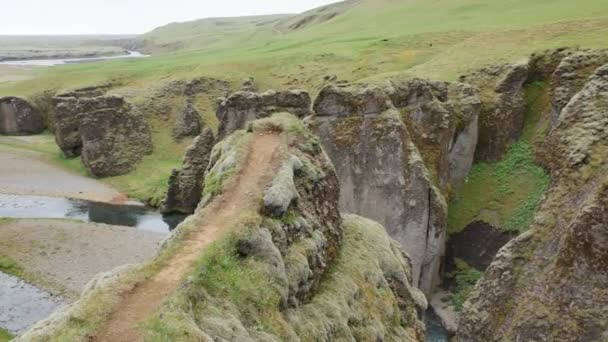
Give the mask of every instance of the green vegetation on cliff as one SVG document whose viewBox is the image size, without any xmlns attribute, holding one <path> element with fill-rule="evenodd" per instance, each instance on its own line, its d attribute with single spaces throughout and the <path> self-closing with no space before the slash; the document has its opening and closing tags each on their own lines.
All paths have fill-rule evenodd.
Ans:
<svg viewBox="0 0 608 342">
<path fill-rule="evenodd" d="M 511 146 L 503 160 L 495 164 L 481 163 L 474 165 L 467 179 L 460 189 L 452 197 L 448 214 L 448 230 L 450 234 L 458 233 L 470 223 L 476 220 L 481 220 L 501 229 L 523 232 L 527 229 L 531 221 L 535 209 L 549 184 L 549 177 L 542 168 L 534 164 L 532 148 L 525 141 L 519 141 Z"/>
<path fill-rule="evenodd" d="M 535 82 L 525 86 L 524 93 L 526 108 L 524 115 L 524 127 L 520 139 L 510 147 L 502 160 L 496 163 L 478 163 L 473 166 L 465 182 L 452 196 L 448 214 L 448 234 L 454 234 L 459 232 L 472 222 L 478 220 L 486 222 L 500 229 L 521 232 L 526 231 L 530 224 L 537 206 L 550 183 L 549 174 L 534 162 L 534 149 L 549 126 L 549 93 L 545 82 Z"/>
<path fill-rule="evenodd" d="M 461 259 L 455 258 L 455 270 L 447 274 L 446 278 L 454 282 L 454 287 L 450 295 L 450 299 L 456 310 L 460 312 L 464 303 L 468 298 L 478 280 L 482 277 L 483 273 L 467 264 L 466 262 Z"/>
</svg>

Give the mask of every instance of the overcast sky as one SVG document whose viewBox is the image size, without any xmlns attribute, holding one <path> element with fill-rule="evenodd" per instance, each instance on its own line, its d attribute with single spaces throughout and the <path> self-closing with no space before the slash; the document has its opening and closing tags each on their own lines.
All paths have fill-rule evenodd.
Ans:
<svg viewBox="0 0 608 342">
<path fill-rule="evenodd" d="M 121 34 L 143 33 L 168 23 L 209 17 L 253 15 L 283 13 L 297 13 L 336 1 L 335 0 L 173 0 L 2 0 L 0 26 L 0 35 L 31 34 Z"/>
</svg>

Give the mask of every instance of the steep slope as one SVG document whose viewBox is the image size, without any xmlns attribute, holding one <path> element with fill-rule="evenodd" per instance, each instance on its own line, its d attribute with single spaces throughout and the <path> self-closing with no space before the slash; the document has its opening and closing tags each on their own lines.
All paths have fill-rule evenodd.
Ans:
<svg viewBox="0 0 608 342">
<path fill-rule="evenodd" d="M 458 335 L 461 341 L 553 340 L 558 341 L 603 341 L 606 337 L 608 317 L 607 311 L 608 293 L 606 289 L 608 256 L 605 242 L 608 237 L 607 164 L 608 137 L 605 129 L 608 118 L 608 67 L 605 63 L 606 51 L 560 50 L 533 56 L 531 64 L 533 79 L 551 84 L 549 91 L 551 103 L 542 114 L 546 122 L 554 122 L 546 136 L 537 143 L 537 158 L 551 173 L 552 183 L 535 214 L 529 231 L 514 239 L 500 251 L 473 292 L 469 301 L 465 303 Z M 557 103 L 567 103 L 563 108 Z"/>
<path fill-rule="evenodd" d="M 424 296 L 413 287 L 408 257 L 377 223 L 354 216 L 341 217 L 338 207 L 339 185 L 333 167 L 314 136 L 291 114 L 279 114 L 272 117 L 251 122 L 246 131 L 237 131 L 214 147 L 205 179 L 204 199 L 197 213 L 180 226 L 157 260 L 148 265 L 120 270 L 112 274 L 103 275 L 93 282 L 76 305 L 40 323 L 21 336 L 16 341 L 98 340 L 103 341 L 162 340 L 294 341 L 375 340 L 423 341 L 424 329 L 417 317 L 426 307 Z"/>
</svg>

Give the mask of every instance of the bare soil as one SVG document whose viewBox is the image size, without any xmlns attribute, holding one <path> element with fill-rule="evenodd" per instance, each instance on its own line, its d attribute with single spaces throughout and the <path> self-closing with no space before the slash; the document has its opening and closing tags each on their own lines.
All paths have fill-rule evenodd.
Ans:
<svg viewBox="0 0 608 342">
<path fill-rule="evenodd" d="M 0 193 L 16 195 L 35 195 L 57 197 L 63 197 L 101 202 L 123 202 L 127 200 L 126 196 L 106 185 L 93 179 L 68 172 L 43 161 L 39 153 L 2 146 L 0 146 Z"/>
<path fill-rule="evenodd" d="M 160 243 L 166 238 L 166 234 L 148 232 L 128 227 L 122 227 L 91 223 L 62 220 L 40 219 L 20 219 L 0 222 L 0 251 L 14 260 L 36 279 L 40 281 L 40 285 L 53 293 L 62 295 L 68 301 L 75 300 L 85 286 L 96 274 L 109 271 L 121 265 L 141 263 L 153 258 L 157 253 Z"/>
</svg>

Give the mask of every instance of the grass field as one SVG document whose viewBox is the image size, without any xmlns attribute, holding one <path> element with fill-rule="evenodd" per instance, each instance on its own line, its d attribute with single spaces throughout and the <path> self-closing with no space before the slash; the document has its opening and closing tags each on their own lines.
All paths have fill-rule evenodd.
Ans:
<svg viewBox="0 0 608 342">
<path fill-rule="evenodd" d="M 325 84 L 324 75 L 336 75 L 340 80 L 357 81 L 374 81 L 390 77 L 413 76 L 451 80 L 465 72 L 486 65 L 519 60 L 536 51 L 564 46 L 605 47 L 608 33 L 608 7 L 604 0 L 403 0 L 362 0 L 319 9 L 296 16 L 275 16 L 209 19 L 163 26 L 143 36 L 143 48 L 156 53 L 152 58 L 14 71 L 0 70 L 0 96 L 13 95 L 32 97 L 46 90 L 58 90 L 107 82 L 121 85 L 115 91 L 126 95 L 135 101 L 151 92 L 153 87 L 176 80 L 207 76 L 229 81 L 236 86 L 242 78 L 253 76 L 261 89 L 278 88 L 305 88 L 314 94 Z M 161 123 L 155 131 L 155 151 L 131 177 L 127 176 L 110 181 L 136 197 L 156 198 L 161 190 L 157 190 L 172 166 L 178 166 L 183 147 L 167 141 L 168 131 Z M 212 100 L 198 107 L 214 127 Z M 143 182 L 140 176 L 149 173 L 149 166 L 160 166 L 162 175 Z"/>
</svg>

